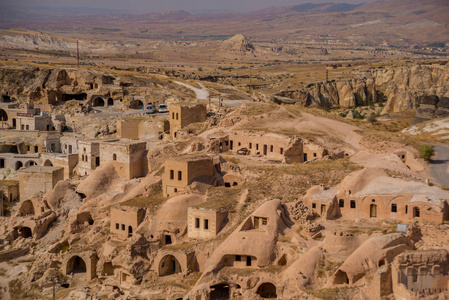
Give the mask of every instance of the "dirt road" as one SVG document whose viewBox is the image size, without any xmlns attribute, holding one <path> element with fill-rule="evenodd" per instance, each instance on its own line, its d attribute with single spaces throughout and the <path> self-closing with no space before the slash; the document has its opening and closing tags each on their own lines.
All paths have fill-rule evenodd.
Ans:
<svg viewBox="0 0 449 300">
<path fill-rule="evenodd" d="M 432 163 L 429 168 L 429 175 L 433 178 L 435 182 L 449 187 L 449 147 L 440 145 L 434 145 L 435 154 L 433 158 Z"/>
</svg>

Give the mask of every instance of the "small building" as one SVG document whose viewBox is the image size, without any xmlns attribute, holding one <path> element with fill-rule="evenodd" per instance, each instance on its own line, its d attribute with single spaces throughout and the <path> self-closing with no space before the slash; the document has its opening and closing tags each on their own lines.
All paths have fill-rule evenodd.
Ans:
<svg viewBox="0 0 449 300">
<path fill-rule="evenodd" d="M 441 293 L 447 294 L 449 290 L 449 265 L 448 252 L 443 249 L 437 250 L 407 251 L 396 256 L 392 264 L 391 273 L 392 287 L 394 295 L 396 299 L 416 299 Z"/>
<path fill-rule="evenodd" d="M 142 208 L 127 206 L 120 205 L 122 206 L 112 207 L 111 209 L 110 232 L 119 236 L 123 238 L 131 237 L 137 228 L 143 220 L 145 215 L 145 210 Z"/>
<path fill-rule="evenodd" d="M 100 145 L 98 141 L 89 140 L 91 141 L 78 141 L 78 173 L 80 176 L 84 176 L 88 175 L 100 165 Z"/>
<path fill-rule="evenodd" d="M 60 167 L 64 168 L 64 179 L 68 179 L 72 178 L 75 169 L 78 162 L 78 154 L 66 154 L 52 153 L 48 153 L 46 154 L 42 154 L 41 157 L 42 164 L 41 165 L 45 166 L 49 166 Z"/>
<path fill-rule="evenodd" d="M 100 142 L 100 158 L 103 163 L 112 163 L 118 174 L 121 178 L 128 179 L 145 176 L 146 168 L 146 142 L 138 142 L 122 140 L 111 140 L 111 141 Z"/>
<path fill-rule="evenodd" d="M 274 133 L 247 131 L 235 131 L 225 137 L 215 138 L 210 141 L 208 148 L 210 152 L 222 152 L 231 151 L 240 154 L 265 157 L 268 159 L 278 161 L 285 163 L 292 163 L 305 162 L 316 159 L 320 159 L 326 154 L 326 150 L 321 146 L 306 141 L 297 136 L 291 136 Z"/>
<path fill-rule="evenodd" d="M 189 207 L 187 215 L 188 221 L 188 238 L 208 238 L 215 237 L 222 228 L 227 218 L 227 211 L 223 209 L 211 209 L 199 207 Z"/>
<path fill-rule="evenodd" d="M 19 200 L 20 193 L 19 186 L 19 181 L 17 180 L 0 180 L 0 186 L 1 192 L 0 196 L 3 201 L 7 202 L 11 202 Z"/>
<path fill-rule="evenodd" d="M 206 121 L 207 112 L 206 105 L 202 104 L 172 104 L 169 108 L 169 114 L 170 132 L 172 137 L 175 138 L 177 137 L 177 131 L 193 123 L 202 122 Z"/>
<path fill-rule="evenodd" d="M 147 140 L 163 140 L 164 134 L 169 132 L 169 122 L 164 118 L 133 117 L 130 117 L 117 120 L 117 136 L 122 139 Z"/>
<path fill-rule="evenodd" d="M 18 171 L 19 183 L 20 197 L 22 201 L 28 199 L 37 193 L 41 192 L 46 193 L 52 191 L 57 182 L 64 179 L 64 169 L 59 167 L 39 166 L 34 166 L 22 169 Z"/>
<path fill-rule="evenodd" d="M 214 166 L 212 157 L 204 156 L 187 155 L 171 159 L 165 161 L 165 170 L 162 179 L 163 193 L 164 197 L 169 197 L 179 192 L 183 192 L 187 186 L 191 184 L 196 178 L 207 176 L 212 177 L 214 174 Z"/>
</svg>

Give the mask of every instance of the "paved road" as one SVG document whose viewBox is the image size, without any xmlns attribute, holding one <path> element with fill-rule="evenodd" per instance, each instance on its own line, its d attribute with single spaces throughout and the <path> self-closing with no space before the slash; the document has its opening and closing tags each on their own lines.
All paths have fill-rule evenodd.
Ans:
<svg viewBox="0 0 449 300">
<path fill-rule="evenodd" d="M 442 185 L 449 187 L 449 146 L 435 145 L 434 147 L 435 153 L 432 163 L 429 170 L 429 174 L 434 180 L 436 182 Z"/>
</svg>

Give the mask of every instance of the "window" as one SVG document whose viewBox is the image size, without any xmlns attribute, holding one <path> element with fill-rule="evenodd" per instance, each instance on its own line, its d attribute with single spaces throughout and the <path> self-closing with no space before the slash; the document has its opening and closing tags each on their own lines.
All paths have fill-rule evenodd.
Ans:
<svg viewBox="0 0 449 300">
<path fill-rule="evenodd" d="M 176 113 L 176 120 L 178 120 L 178 113 Z"/>
<path fill-rule="evenodd" d="M 240 255 L 236 255 L 235 257 L 235 261 L 241 261 L 241 256 Z"/>
<path fill-rule="evenodd" d="M 241 142 L 238 142 L 238 146 L 241 146 Z"/>
<path fill-rule="evenodd" d="M 356 209 L 356 204 L 355 200 L 351 200 L 350 203 L 350 208 L 354 209 L 355 207 Z"/>
<path fill-rule="evenodd" d="M 267 218 L 262 218 L 262 225 L 267 225 Z"/>
<path fill-rule="evenodd" d="M 274 150 L 274 146 L 272 145 L 270 145 L 270 152 L 273 152 Z"/>
<path fill-rule="evenodd" d="M 247 256 L 246 259 L 246 266 L 251 266 L 251 256 Z"/>
<path fill-rule="evenodd" d="M 256 144 L 256 150 L 259 150 L 259 144 Z"/>
<path fill-rule="evenodd" d="M 280 148 L 280 154 L 282 155 L 284 151 L 284 149 L 282 148 Z"/>
<path fill-rule="evenodd" d="M 409 213 L 408 212 L 408 205 L 406 205 L 405 208 L 405 214 Z"/>
<path fill-rule="evenodd" d="M 204 229 L 207 230 L 208 230 L 209 226 L 209 224 L 208 219 L 204 219 Z"/>
<path fill-rule="evenodd" d="M 34 150 L 37 154 L 38 150 L 38 146 L 34 146 Z"/>
<path fill-rule="evenodd" d="M 420 217 L 420 209 L 416 207 L 414 207 L 413 210 L 413 217 Z"/>
<path fill-rule="evenodd" d="M 173 111 L 172 113 L 172 119 L 176 118 L 175 117 L 175 113 Z"/>
<path fill-rule="evenodd" d="M 27 151 L 31 151 L 31 146 L 29 144 L 27 147 Z"/>
<path fill-rule="evenodd" d="M 339 207 L 344 207 L 344 199 L 339 199 Z"/>
<path fill-rule="evenodd" d="M 317 153 L 313 153 L 313 156 L 316 157 L 317 157 Z"/>
<path fill-rule="evenodd" d="M 174 188 L 174 192 L 177 193 L 178 191 L 178 189 L 176 188 Z"/>
<path fill-rule="evenodd" d="M 316 208 L 316 203 L 312 203 L 312 208 Z"/>
<path fill-rule="evenodd" d="M 119 230 L 119 223 L 116 223 L 116 229 Z"/>
<path fill-rule="evenodd" d="M 22 123 L 21 128 L 21 130 L 24 130 L 24 125 Z"/>
<path fill-rule="evenodd" d="M 195 228 L 200 228 L 200 219 L 199 218 L 195 218 Z"/>
<path fill-rule="evenodd" d="M 178 180 L 182 180 L 182 171 L 178 171 Z"/>
<path fill-rule="evenodd" d="M 397 210 L 397 204 L 392 204 L 391 207 L 391 212 L 395 212 L 396 214 Z"/>
<path fill-rule="evenodd" d="M 252 143 L 249 143 L 249 149 L 252 149 Z"/>
<path fill-rule="evenodd" d="M 26 130 L 29 130 L 29 125 L 26 125 Z"/>
<path fill-rule="evenodd" d="M 225 141 L 225 145 L 228 146 L 229 145 L 229 141 Z"/>
<path fill-rule="evenodd" d="M 117 156 L 114 152 L 112 159 L 115 161 L 117 160 Z"/>
<path fill-rule="evenodd" d="M 174 178 L 174 170 L 170 170 L 170 179 L 173 180 Z"/>
<path fill-rule="evenodd" d="M 121 227 L 122 230 L 125 231 L 125 224 L 122 224 Z"/>
</svg>

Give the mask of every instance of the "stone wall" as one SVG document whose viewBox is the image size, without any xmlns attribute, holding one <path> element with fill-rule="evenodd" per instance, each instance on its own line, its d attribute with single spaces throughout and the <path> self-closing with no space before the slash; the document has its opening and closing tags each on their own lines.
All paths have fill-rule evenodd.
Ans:
<svg viewBox="0 0 449 300">
<path fill-rule="evenodd" d="M 118 141 L 114 141 L 102 142 L 100 145 L 100 159 L 102 163 L 112 163 L 112 164 L 121 178 L 130 179 L 145 176 L 147 169 L 145 164 L 146 160 L 146 143 L 142 142 L 134 142 Z"/>
<path fill-rule="evenodd" d="M 34 166 L 32 167 L 23 169 L 18 172 L 19 177 L 19 181 L 20 197 L 22 201 L 28 199 L 35 194 L 40 192 L 47 193 L 52 191 L 57 182 L 64 179 L 64 168 L 50 167 Z"/>
<path fill-rule="evenodd" d="M 133 235 L 133 234 L 139 225 L 143 220 L 145 214 L 145 210 L 140 208 L 124 207 L 111 207 L 110 228 L 110 232 L 114 234 L 118 235 L 123 238 L 126 238 Z"/>
<path fill-rule="evenodd" d="M 169 112 L 170 132 L 172 137 L 176 137 L 176 131 L 185 127 L 193 123 L 202 122 L 206 121 L 207 111 L 206 106 L 202 104 L 193 105 L 181 104 L 172 104 L 169 108 Z"/>
<path fill-rule="evenodd" d="M 189 206 L 187 214 L 188 237 L 193 238 L 210 238 L 216 236 L 221 229 L 223 224 L 227 217 L 227 211 L 222 211 L 211 209 L 206 209 L 190 207 Z"/>
</svg>

